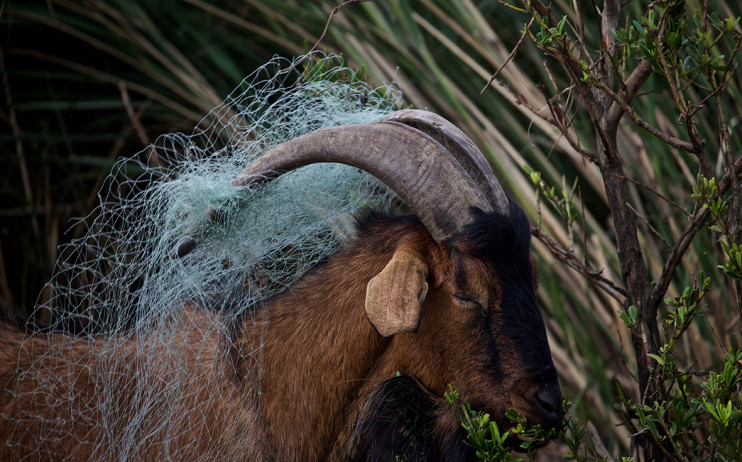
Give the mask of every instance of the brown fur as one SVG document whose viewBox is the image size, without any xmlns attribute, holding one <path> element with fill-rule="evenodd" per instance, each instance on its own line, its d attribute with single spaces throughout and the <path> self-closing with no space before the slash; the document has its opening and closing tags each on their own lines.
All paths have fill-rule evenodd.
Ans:
<svg viewBox="0 0 742 462">
<path fill-rule="evenodd" d="M 511 406 L 538 423 L 544 414 L 533 404 L 535 385 L 504 335 L 495 341 L 502 355 L 503 377 L 493 375 L 484 345 L 473 330 L 483 313 L 469 299 L 489 309 L 498 309 L 499 282 L 488 266 L 465 255 L 465 243 L 437 244 L 417 221 L 381 219 L 367 222 L 361 237 L 288 290 L 266 301 L 254 320 L 243 320 L 231 334 L 231 355 L 220 355 L 218 350 L 225 345 L 217 339 L 208 342 L 205 357 L 215 361 L 194 363 L 194 388 L 220 397 L 219 401 L 196 395 L 182 405 L 184 420 L 198 409 L 209 409 L 204 428 L 175 442 L 185 460 L 208 457 L 203 451 L 214 450 L 213 458 L 231 460 L 345 460 L 355 453 L 348 445 L 365 403 L 376 387 L 399 371 L 415 378 L 433 394 L 441 398 L 450 384 L 461 393 L 461 397 L 504 423 L 502 415 Z M 20 458 L 39 449 L 50 458 L 95 459 L 97 448 L 79 441 L 94 441 L 101 428 L 92 413 L 92 421 L 64 420 L 51 403 L 25 401 L 16 397 L 15 390 L 32 391 L 42 385 L 22 377 L 22 371 L 38 366 L 37 360 L 58 362 L 48 370 L 58 378 L 73 377 L 72 381 L 61 380 L 53 396 L 74 395 L 78 406 L 95 409 L 102 384 L 98 378 L 100 344 L 94 339 L 59 342 L 64 350 L 47 359 L 39 355 L 60 339 L 62 334 L 29 335 L 4 327 L 0 337 L 0 434 L 19 444 L 0 447 L 0 460 Z M 406 247 L 423 256 L 429 267 L 428 282 L 431 286 L 424 304 L 418 332 L 382 338 L 365 317 L 364 300 L 367 282 L 382 270 L 399 247 Z M 75 436 L 55 441 L 37 441 L 37 431 L 16 425 L 13 419 L 22 419 L 27 411 L 65 422 L 56 432 Z M 204 333 L 199 330 L 199 316 L 209 316 L 202 311 L 188 310 L 176 328 L 183 348 L 201 344 Z M 432 431 L 441 445 L 461 444 L 453 439 L 459 434 L 458 420 L 453 409 L 441 409 Z M 258 410 L 245 392 L 253 387 L 254 366 L 247 352 L 259 350 L 261 336 L 264 373 L 260 379 L 262 394 Z M 127 366 L 135 363 L 138 354 L 159 354 L 155 351 L 138 351 L 125 339 L 124 360 L 115 362 L 125 375 Z M 233 441 L 245 441 L 243 432 L 252 432 L 253 447 L 234 447 Z M 123 403 L 132 401 L 131 391 L 124 388 L 115 391 Z M 257 426 L 250 425 L 257 412 Z M 137 454 L 138 458 L 147 459 L 149 454 Z"/>
<path fill-rule="evenodd" d="M 118 401 L 115 406 L 128 414 L 118 416 L 117 423 L 122 424 L 135 417 L 137 409 L 132 380 L 106 380 L 111 374 L 131 377 L 140 357 L 156 357 L 165 353 L 121 337 L 121 346 L 116 351 L 117 361 L 109 363 L 102 347 L 111 348 L 110 339 L 83 338 L 75 341 L 63 334 L 24 334 L 0 322 L 0 436 L 0 460 L 20 460 L 28 456 L 38 460 L 92 460 L 130 458 L 141 460 L 157 460 L 167 451 L 161 442 L 166 441 L 184 460 L 211 459 L 239 460 L 251 454 L 258 460 L 259 453 L 249 448 L 236 448 L 232 443 L 244 429 L 241 423 L 254 420 L 255 410 L 241 401 L 242 389 L 226 377 L 227 369 L 213 362 L 217 357 L 218 340 L 204 340 L 206 334 L 198 327 L 205 324 L 205 312 L 188 310 L 173 331 L 179 335 L 175 346 L 186 350 L 191 345 L 204 346 L 206 360 L 189 364 L 191 380 L 183 386 L 198 392 L 180 403 L 183 418 L 162 429 L 160 436 L 138 435 L 141 440 L 148 436 L 154 444 L 125 455 L 118 452 L 119 448 L 101 447 L 103 432 L 116 433 L 122 429 L 104 424 L 95 410 L 99 408 L 104 386 L 114 385 L 118 389 L 106 390 L 108 396 L 115 396 Z M 172 370 L 162 364 L 161 370 L 153 372 L 160 379 L 149 384 L 158 391 L 165 391 Z M 196 434 L 186 417 L 203 414 L 210 425 L 198 428 Z M 217 401 L 208 398 L 215 393 L 224 399 Z M 155 408 L 149 415 L 158 415 Z"/>
</svg>

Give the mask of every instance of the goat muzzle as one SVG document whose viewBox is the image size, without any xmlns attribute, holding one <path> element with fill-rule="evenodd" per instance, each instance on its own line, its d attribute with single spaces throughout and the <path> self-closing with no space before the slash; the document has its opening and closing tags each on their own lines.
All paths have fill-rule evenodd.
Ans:
<svg viewBox="0 0 742 462">
<path fill-rule="evenodd" d="M 547 429 L 562 429 L 564 413 L 561 404 L 561 392 L 558 384 L 556 380 L 547 382 L 535 381 L 528 379 L 520 382 L 511 390 L 511 401 L 514 409 L 525 416 L 530 423 L 534 424 L 538 424 Z"/>
</svg>

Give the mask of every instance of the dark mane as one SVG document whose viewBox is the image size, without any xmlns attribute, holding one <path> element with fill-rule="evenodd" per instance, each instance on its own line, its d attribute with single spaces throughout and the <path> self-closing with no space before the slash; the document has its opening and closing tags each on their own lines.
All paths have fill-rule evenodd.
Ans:
<svg viewBox="0 0 742 462">
<path fill-rule="evenodd" d="M 359 215 L 356 219 L 356 228 L 359 238 L 372 238 L 380 241 L 386 239 L 391 227 L 395 226 L 406 225 L 412 227 L 423 226 L 418 217 L 414 215 L 394 215 L 391 211 L 369 210 Z"/>
<path fill-rule="evenodd" d="M 357 453 L 353 460 L 375 462 L 402 460 L 413 462 L 418 461 L 441 460 L 441 455 L 432 434 L 432 424 L 438 404 L 438 399 L 428 391 L 416 380 L 408 376 L 402 375 L 387 380 L 377 387 L 367 401 L 350 443 L 357 443 Z"/>
<path fill-rule="evenodd" d="M 460 234 L 464 236 L 468 243 L 471 255 L 483 261 L 490 262 L 496 266 L 504 263 L 511 267 L 513 262 L 521 263 L 528 260 L 531 239 L 530 224 L 522 208 L 511 201 L 510 206 L 510 212 L 508 216 L 496 213 L 485 213 L 477 209 L 472 210 L 474 219 Z M 508 271 L 500 271 L 504 274 Z"/>
</svg>

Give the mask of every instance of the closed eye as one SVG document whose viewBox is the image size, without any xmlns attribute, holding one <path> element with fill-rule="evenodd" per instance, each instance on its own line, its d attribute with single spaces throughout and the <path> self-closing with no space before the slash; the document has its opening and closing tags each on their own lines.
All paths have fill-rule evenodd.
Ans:
<svg viewBox="0 0 742 462">
<path fill-rule="evenodd" d="M 481 303 L 471 298 L 458 296 L 454 295 L 454 298 L 459 302 L 466 308 L 474 309 L 483 310 L 483 307 Z"/>
</svg>

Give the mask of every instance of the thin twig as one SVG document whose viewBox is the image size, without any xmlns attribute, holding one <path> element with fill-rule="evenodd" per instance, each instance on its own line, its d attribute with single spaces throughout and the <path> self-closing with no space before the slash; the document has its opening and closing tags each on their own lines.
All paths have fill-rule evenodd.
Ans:
<svg viewBox="0 0 742 462">
<path fill-rule="evenodd" d="M 568 130 L 556 122 L 554 118 L 550 119 L 546 117 L 532 107 L 527 99 L 522 94 L 517 95 L 504 83 L 500 81 L 500 85 L 512 96 L 515 103 L 523 106 L 531 112 L 535 116 L 551 124 L 559 130 L 573 149 L 590 162 L 597 163 L 597 158 L 596 154 L 583 148 L 579 143 L 570 136 Z M 548 105 L 549 103 L 550 105 L 548 96 L 544 95 Z M 550 111 L 554 108 L 549 107 Z M 541 86 L 542 92 L 543 90 L 543 86 Z M 555 117 L 553 113 L 551 117 Z"/>
<path fill-rule="evenodd" d="M 307 56 L 311 55 L 319 46 L 324 39 L 329 28 L 329 26 L 334 15 L 341 9 L 347 5 L 353 3 L 374 2 L 377 0 L 347 0 L 335 7 L 330 13 L 327 20 L 323 31 L 321 35 L 308 52 L 297 61 L 287 68 L 281 70 L 280 73 L 288 72 L 293 69 L 300 64 L 305 60 Z"/>
<path fill-rule="evenodd" d="M 607 87 L 601 82 L 593 78 L 589 82 L 594 84 L 606 93 L 618 106 L 624 112 L 616 111 L 610 113 L 612 117 L 619 117 L 624 113 L 629 115 L 636 125 L 642 128 L 672 147 L 694 153 L 696 148 L 693 144 L 670 135 L 650 125 L 638 116 L 632 107 L 620 95 L 615 93 Z M 627 88 L 629 80 L 627 78 Z"/>
<path fill-rule="evenodd" d="M 549 27 L 553 27 L 555 23 L 551 15 L 551 3 L 548 8 L 539 0 L 534 0 L 531 2 L 531 6 L 536 12 L 540 17 L 546 20 L 546 25 Z"/>
<path fill-rule="evenodd" d="M 559 88 L 551 71 L 548 65 L 548 61 L 543 61 L 543 63 L 542 64 L 553 87 L 556 95 L 559 95 Z"/>
<path fill-rule="evenodd" d="M 736 175 L 731 175 L 731 206 L 727 215 L 729 223 L 727 225 L 730 231 L 731 237 L 734 241 L 739 242 L 740 232 L 740 210 L 739 187 L 737 180 Z M 722 101 L 720 96 L 716 96 L 716 100 L 718 108 L 718 115 L 721 137 L 721 146 L 726 158 L 727 165 L 734 165 L 734 159 L 731 144 L 728 124 Z M 735 280 L 734 284 L 737 300 L 737 310 L 742 320 L 742 284 L 739 280 Z M 726 85 L 730 80 L 726 80 L 719 88 Z"/>
<path fill-rule="evenodd" d="M 544 244 L 549 250 L 553 256 L 563 263 L 584 275 L 595 284 L 610 296 L 623 305 L 626 299 L 626 294 L 624 290 L 608 279 L 601 275 L 603 270 L 595 270 L 586 265 L 571 252 L 563 248 L 540 229 L 532 226 L 531 231 L 532 235 Z"/>
<path fill-rule="evenodd" d="M 585 27 L 583 20 L 584 16 L 579 2 L 573 2 L 572 6 L 575 13 L 575 17 L 577 22 L 577 27 L 573 26 L 570 20 L 570 28 L 580 44 L 579 47 L 581 51 L 581 57 L 588 60 L 592 66 L 594 62 L 590 53 L 587 48 L 585 41 L 585 35 L 584 31 Z"/>
<path fill-rule="evenodd" d="M 582 224 L 583 238 L 583 247 L 584 249 L 583 264 L 587 265 L 589 256 L 589 248 L 587 244 L 587 234 L 588 230 L 586 222 L 585 207 L 584 201 L 581 194 L 581 188 L 579 192 L 581 211 Z"/>
<path fill-rule="evenodd" d="M 584 72 L 582 66 L 579 62 L 566 47 L 560 47 L 555 56 L 564 66 L 570 76 L 570 79 L 574 82 L 581 97 L 600 142 L 605 148 L 602 153 L 612 161 L 617 161 L 616 157 L 617 153 L 615 149 L 611 149 L 612 144 L 607 135 L 602 119 L 602 112 L 589 85 L 582 83 L 582 75 Z M 599 167 L 604 163 L 604 159 L 597 155 Z M 590 81 L 596 81 L 603 84 L 595 78 Z"/>
<path fill-rule="evenodd" d="M 696 112 L 703 108 L 705 103 L 710 99 L 716 96 L 722 92 L 726 87 L 734 74 L 730 72 L 725 80 L 715 89 L 703 98 L 697 103 L 693 105 L 687 113 L 681 114 L 680 118 L 689 118 L 694 116 Z M 736 69 L 736 64 L 732 70 Z"/>
<path fill-rule="evenodd" d="M 596 455 L 602 459 L 610 462 L 614 462 L 614 460 L 608 452 L 605 445 L 601 439 L 596 427 L 595 426 L 592 421 L 588 421 L 587 425 L 587 429 L 590 434 L 591 438 L 593 442 Z"/>
<path fill-rule="evenodd" d="M 648 227 L 651 232 L 655 235 L 669 248 L 671 247 L 670 245 L 659 232 L 659 231 L 650 224 L 648 220 L 635 209 L 631 204 L 627 203 L 626 206 L 633 212 L 636 217 Z"/>
<path fill-rule="evenodd" d="M 677 203 L 673 201 L 657 191 L 656 191 L 649 186 L 636 180 L 614 173 L 611 174 L 622 180 L 627 181 L 634 184 L 647 190 L 653 194 L 658 198 L 666 202 L 672 206 L 686 215 L 687 217 L 691 218 L 694 216 Z"/>
<path fill-rule="evenodd" d="M 562 109 L 555 109 L 547 95 L 543 86 L 540 86 L 544 94 L 548 107 L 553 118 L 553 120 L 543 119 L 549 122 L 559 130 L 570 145 L 574 149 L 586 159 L 593 163 L 598 164 L 598 156 L 594 153 L 583 148 L 577 140 L 570 136 L 569 129 L 563 124 L 564 116 Z"/>
<path fill-rule="evenodd" d="M 2 300 L 3 300 L 10 304 L 13 304 L 13 293 L 8 282 L 6 266 L 4 259 L 2 248 L 2 243 L 0 240 L 0 293 L 2 296 Z"/>
<path fill-rule="evenodd" d="M 533 16 L 526 27 L 525 25 L 524 30 L 520 38 L 508 56 L 505 60 L 491 77 L 487 83 L 480 92 L 480 97 L 484 92 L 492 83 L 504 68 L 514 57 L 524 40 L 528 36 L 527 32 L 530 28 L 534 20 Z"/>
<path fill-rule="evenodd" d="M 705 144 L 705 140 L 701 139 L 692 117 L 686 117 L 685 114 L 689 111 L 690 107 L 677 87 L 675 82 L 672 78 L 669 67 L 664 53 L 656 53 L 667 81 L 674 99 L 681 112 L 681 116 L 678 122 L 684 121 L 687 133 L 690 139 L 693 148 L 690 152 L 694 153 L 699 161 L 701 167 L 705 176 L 709 178 L 713 175 L 708 158 L 703 150 Z M 653 38 L 654 43 L 658 50 L 662 49 L 662 45 L 659 36 Z"/>
</svg>

